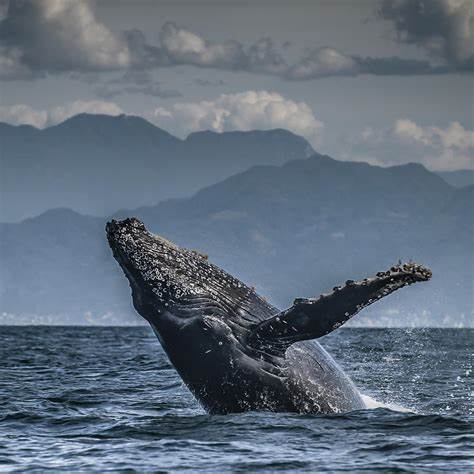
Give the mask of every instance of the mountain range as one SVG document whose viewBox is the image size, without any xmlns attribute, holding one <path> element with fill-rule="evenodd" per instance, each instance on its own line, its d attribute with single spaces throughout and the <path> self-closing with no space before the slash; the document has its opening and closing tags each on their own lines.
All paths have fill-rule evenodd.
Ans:
<svg viewBox="0 0 474 474">
<path fill-rule="evenodd" d="M 82 213 L 101 216 L 112 213 L 121 208 L 151 205 L 167 198 L 188 196 L 200 189 L 257 164 L 281 164 L 292 159 L 306 157 L 315 152 L 306 140 L 285 130 L 216 133 L 207 131 L 190 134 L 184 141 L 138 117 L 79 114 L 58 125 L 41 130 L 26 125 L 16 126 L 0 123 L 0 222 L 11 222 L 34 216 L 51 208 L 66 207 Z"/>
<path fill-rule="evenodd" d="M 37 215 L 52 208 L 67 207 L 81 213 L 99 216 L 108 215 L 121 208 L 153 205 L 164 199 L 189 196 L 200 189 L 256 165 L 280 165 L 288 161 L 310 156 L 315 152 L 305 139 L 288 131 L 279 129 L 262 131 L 216 133 L 208 131 L 192 133 L 183 141 L 140 117 L 79 114 L 59 124 L 42 130 L 27 125 L 15 126 L 0 122 L 0 222 L 13 222 Z M 448 183 L 458 187 L 474 184 L 474 172 L 470 170 L 438 173 Z"/>
<path fill-rule="evenodd" d="M 3 322 L 21 322 L 25 315 L 33 315 L 41 321 L 69 324 L 100 323 L 120 324 L 139 321 L 132 311 L 129 286 L 107 247 L 104 230 L 106 219 L 112 217 L 138 216 L 153 231 L 179 244 L 208 254 L 210 260 L 249 283 L 279 307 L 289 306 L 294 298 L 318 295 L 349 279 L 365 278 L 402 260 L 412 259 L 432 268 L 434 276 L 430 282 L 400 291 L 378 303 L 356 319 L 365 324 L 405 325 L 416 324 L 440 325 L 473 324 L 473 202 L 474 186 L 456 188 L 422 166 L 413 164 L 384 168 L 356 162 L 342 162 L 314 152 L 310 157 L 295 159 L 279 165 L 258 165 L 206 187 L 188 197 L 165 200 L 156 205 L 127 208 L 105 217 L 86 216 L 68 209 L 55 209 L 17 223 L 1 224 L 0 314 Z M 238 138 L 248 141 L 249 134 L 233 134 L 211 138 L 206 133 L 196 136 L 207 143 L 229 139 L 241 151 Z M 269 132 L 281 136 L 281 131 Z"/>
</svg>

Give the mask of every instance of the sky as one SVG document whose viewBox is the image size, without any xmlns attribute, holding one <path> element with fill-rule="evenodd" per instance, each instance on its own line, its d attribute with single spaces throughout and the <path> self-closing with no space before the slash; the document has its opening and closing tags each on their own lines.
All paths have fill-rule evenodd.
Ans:
<svg viewBox="0 0 474 474">
<path fill-rule="evenodd" d="M 285 128 L 306 137 L 316 150 L 338 159 L 364 161 L 385 166 L 418 161 L 433 170 L 474 169 L 473 73 L 474 69 L 474 4 L 473 0 L 357 0 L 353 1 L 265 0 L 149 1 L 141 0 L 0 0 L 0 121 L 16 124 L 26 123 L 41 128 L 54 125 L 79 112 L 138 115 L 182 138 L 196 130 L 212 129 L 216 131 Z"/>
</svg>

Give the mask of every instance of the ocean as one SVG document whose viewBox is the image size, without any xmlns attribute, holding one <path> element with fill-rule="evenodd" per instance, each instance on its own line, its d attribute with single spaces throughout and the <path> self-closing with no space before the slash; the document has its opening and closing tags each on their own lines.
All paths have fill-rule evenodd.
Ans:
<svg viewBox="0 0 474 474">
<path fill-rule="evenodd" d="M 69 472 L 112 471 L 165 472 L 170 471 L 239 472 L 255 471 L 276 472 L 474 472 L 473 329 L 381 329 L 341 328 L 320 341 L 354 380 L 370 408 L 350 413 L 331 415 L 304 415 L 262 412 L 212 416 L 206 414 L 183 385 L 150 329 L 143 327 L 124 328 L 90 327 L 20 327 L 0 326 L 0 471 L 42 471 L 56 469 Z"/>
</svg>

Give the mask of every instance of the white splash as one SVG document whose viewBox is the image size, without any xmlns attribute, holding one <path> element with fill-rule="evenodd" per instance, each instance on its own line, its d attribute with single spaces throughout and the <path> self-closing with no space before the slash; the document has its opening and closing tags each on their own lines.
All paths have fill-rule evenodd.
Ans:
<svg viewBox="0 0 474 474">
<path fill-rule="evenodd" d="M 409 409 L 395 403 L 382 403 L 367 395 L 360 393 L 360 395 L 367 409 L 385 408 L 394 411 L 408 413 L 414 413 L 413 409 Z"/>
</svg>

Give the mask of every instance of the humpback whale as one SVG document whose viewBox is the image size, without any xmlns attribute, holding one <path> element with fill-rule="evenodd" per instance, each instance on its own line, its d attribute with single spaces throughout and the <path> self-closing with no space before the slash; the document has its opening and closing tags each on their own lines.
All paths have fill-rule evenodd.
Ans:
<svg viewBox="0 0 474 474">
<path fill-rule="evenodd" d="M 400 288 L 416 282 L 430 280 L 431 270 L 414 263 L 400 264 L 361 281 L 349 280 L 329 293 L 315 298 L 297 298 L 289 309 L 281 311 L 271 305 L 251 288 L 208 261 L 207 256 L 196 251 L 182 248 L 161 237 L 151 234 L 139 219 L 130 218 L 120 221 L 111 220 L 106 226 L 108 242 L 131 287 L 133 304 L 137 312 L 148 321 L 173 365 L 194 396 L 209 413 L 220 414 L 253 410 L 281 411 L 303 413 L 334 413 L 366 408 L 359 393 L 351 380 L 316 340 L 336 329 L 364 308 Z"/>
</svg>

